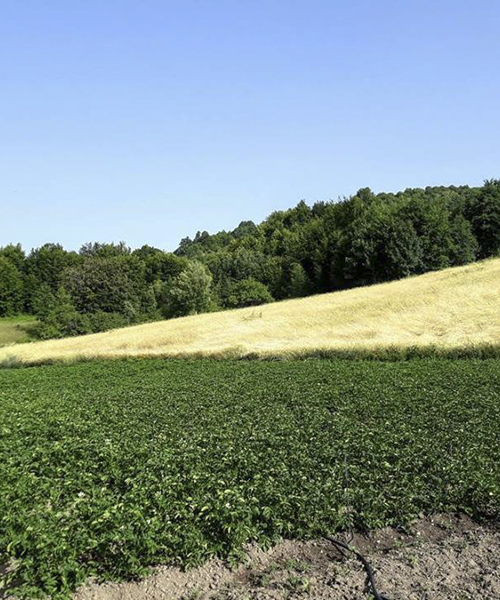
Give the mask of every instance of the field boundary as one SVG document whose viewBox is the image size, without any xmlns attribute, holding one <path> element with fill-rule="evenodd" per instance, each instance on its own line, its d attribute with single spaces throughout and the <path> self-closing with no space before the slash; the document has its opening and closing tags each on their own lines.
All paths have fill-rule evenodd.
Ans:
<svg viewBox="0 0 500 600">
<path fill-rule="evenodd" d="M 226 360 L 245 361 L 287 361 L 317 359 L 329 359 L 355 361 L 366 361 L 397 362 L 417 359 L 440 358 L 453 360 L 476 359 L 483 360 L 500 358 L 500 344 L 483 344 L 448 348 L 431 345 L 427 346 L 412 346 L 404 347 L 390 346 L 378 349 L 368 348 L 323 348 L 291 350 L 287 352 L 279 351 L 271 351 L 261 352 L 239 348 L 229 348 L 211 352 L 204 351 L 196 352 L 161 353 L 153 354 L 149 353 L 102 355 L 89 356 L 82 354 L 74 354 L 69 357 L 64 356 L 34 359 L 22 359 L 13 354 L 0 359 L 0 369 L 13 368 L 23 368 L 54 365 L 70 365 L 86 362 L 155 360 L 159 359 L 170 360 L 211 360 L 222 361 Z"/>
</svg>

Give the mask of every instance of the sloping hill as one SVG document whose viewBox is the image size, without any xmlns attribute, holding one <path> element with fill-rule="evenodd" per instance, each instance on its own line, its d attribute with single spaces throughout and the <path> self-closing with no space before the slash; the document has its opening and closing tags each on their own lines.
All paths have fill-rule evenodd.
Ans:
<svg viewBox="0 0 500 600">
<path fill-rule="evenodd" d="M 30 339 L 30 331 L 36 323 L 36 319 L 34 317 L 27 315 L 11 317 L 0 317 L 0 347 L 3 346 L 15 343 L 28 342 Z"/>
<path fill-rule="evenodd" d="M 324 352 L 380 356 L 391 353 L 475 350 L 500 346 L 500 258 L 388 283 L 250 308 L 193 316 L 129 327 L 104 333 L 0 348 L 0 363 L 6 364 L 18 362 L 29 364 L 75 359 L 144 356 L 290 357 Z"/>
</svg>

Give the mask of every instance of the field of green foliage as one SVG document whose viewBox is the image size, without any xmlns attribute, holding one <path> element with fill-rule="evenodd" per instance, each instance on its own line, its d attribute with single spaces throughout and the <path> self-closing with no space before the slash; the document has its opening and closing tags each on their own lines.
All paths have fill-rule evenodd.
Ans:
<svg viewBox="0 0 500 600">
<path fill-rule="evenodd" d="M 500 513 L 500 360 L 417 359 L 399 362 L 312 360 L 288 362 L 214 361 L 106 361 L 0 371 L 0 565 L 9 565 L 20 596 L 63 598 L 92 575 L 101 580 L 141 576 L 151 564 L 195 565 L 214 555 L 236 558 L 244 543 L 253 540 L 266 545 L 279 537 L 312 537 L 348 528 L 365 529 L 404 524 L 420 513 L 461 510 L 478 517 L 499 517 Z"/>
</svg>

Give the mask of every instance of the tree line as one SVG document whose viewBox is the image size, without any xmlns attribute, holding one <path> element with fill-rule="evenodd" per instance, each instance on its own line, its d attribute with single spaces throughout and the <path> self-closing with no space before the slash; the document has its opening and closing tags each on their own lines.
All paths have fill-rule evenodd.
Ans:
<svg viewBox="0 0 500 600">
<path fill-rule="evenodd" d="M 174 252 L 168 252 L 146 245 L 133 251 L 124 243 L 87 243 L 77 252 L 65 250 L 60 244 L 46 244 L 26 254 L 19 243 L 0 248 L 0 316 L 28 313 L 38 316 L 37 335 L 41 338 L 59 337 L 100 331 L 161 318 L 169 318 L 209 311 L 242 307 L 391 280 L 500 255 L 500 180 L 491 179 L 480 187 L 456 186 L 409 189 L 396 193 L 375 194 L 368 188 L 361 189 L 353 196 L 334 202 L 319 202 L 310 207 L 303 201 L 289 210 L 274 212 L 259 225 L 244 220 L 235 230 L 216 233 L 198 232 L 194 239 L 184 238 Z"/>
</svg>

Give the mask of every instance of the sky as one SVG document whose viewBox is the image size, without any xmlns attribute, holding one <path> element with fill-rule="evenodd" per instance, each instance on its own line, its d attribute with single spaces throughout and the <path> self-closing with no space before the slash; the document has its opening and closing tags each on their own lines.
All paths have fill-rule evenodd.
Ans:
<svg viewBox="0 0 500 600">
<path fill-rule="evenodd" d="M 496 0 L 55 0 L 0 0 L 0 245 L 20 242 L 26 250 L 50 241 L 75 250 L 88 241 L 125 241 L 133 248 L 147 244 L 171 251 L 181 239 L 200 230 L 234 229 L 242 219 L 260 222 L 273 211 L 289 208 L 302 199 L 310 204 L 349 195 L 366 186 L 377 192 L 433 185 L 481 185 L 484 180 L 500 176 L 500 1 Z"/>
</svg>

